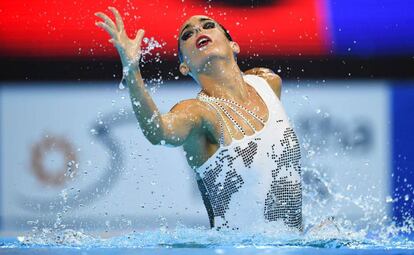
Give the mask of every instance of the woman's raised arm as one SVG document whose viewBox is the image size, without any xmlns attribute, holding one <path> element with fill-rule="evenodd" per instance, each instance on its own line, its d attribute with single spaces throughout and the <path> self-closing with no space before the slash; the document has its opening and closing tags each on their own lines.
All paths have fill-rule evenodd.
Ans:
<svg viewBox="0 0 414 255">
<path fill-rule="evenodd" d="M 153 100 L 144 85 L 139 66 L 139 62 L 141 55 L 141 44 L 144 34 L 144 29 L 139 29 L 134 39 L 130 39 L 126 33 L 122 18 L 117 9 L 113 7 L 109 7 L 115 18 L 115 22 L 102 12 L 94 13 L 104 21 L 96 22 L 97 26 L 102 28 L 109 33 L 112 38 L 108 41 L 114 44 L 119 54 L 123 66 L 124 80 L 128 88 L 134 113 L 145 136 L 152 144 L 164 144 L 177 146 L 182 144 L 190 132 L 192 128 L 198 124 L 200 118 L 196 118 L 191 114 L 186 114 L 186 110 L 182 106 L 173 108 L 168 114 L 161 115 Z"/>
</svg>

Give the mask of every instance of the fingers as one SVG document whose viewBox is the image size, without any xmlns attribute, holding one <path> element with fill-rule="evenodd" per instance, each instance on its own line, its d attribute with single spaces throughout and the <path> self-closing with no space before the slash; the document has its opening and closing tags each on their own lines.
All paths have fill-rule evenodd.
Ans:
<svg viewBox="0 0 414 255">
<path fill-rule="evenodd" d="M 101 12 L 99 12 L 95 13 L 96 16 L 102 18 L 105 22 L 107 24 L 114 30 L 117 30 L 117 28 L 114 22 L 105 14 Z"/>
<path fill-rule="evenodd" d="M 143 29 L 139 29 L 139 31 L 138 31 L 134 40 L 134 41 L 137 45 L 138 43 L 141 44 L 141 42 L 144 36 L 145 32 Z"/>
<path fill-rule="evenodd" d="M 110 9 L 114 15 L 115 17 L 116 23 L 118 28 L 118 32 L 119 30 L 120 32 L 124 30 L 124 24 L 122 20 L 121 16 L 116 8 L 112 7 L 108 7 L 108 9 Z"/>
<path fill-rule="evenodd" d="M 103 28 L 105 30 L 110 34 L 112 38 L 118 38 L 118 35 L 116 31 L 107 24 L 103 22 L 96 22 L 95 24 L 99 27 Z"/>
</svg>

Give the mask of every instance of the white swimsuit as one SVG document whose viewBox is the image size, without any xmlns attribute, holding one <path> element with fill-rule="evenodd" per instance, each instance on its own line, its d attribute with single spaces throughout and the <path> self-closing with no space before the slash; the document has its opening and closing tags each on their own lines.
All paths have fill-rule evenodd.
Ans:
<svg viewBox="0 0 414 255">
<path fill-rule="evenodd" d="M 257 229 L 258 226 L 272 222 L 282 222 L 289 227 L 302 229 L 302 197 L 300 155 L 300 149 L 297 137 L 290 125 L 286 114 L 280 101 L 264 78 L 254 75 L 243 75 L 244 80 L 255 89 L 265 103 L 269 111 L 269 116 L 264 127 L 252 135 L 248 135 L 239 140 L 233 140 L 231 144 L 227 146 L 222 145 L 208 160 L 195 170 L 198 176 L 198 183 L 210 220 L 211 226 L 220 229 Z M 213 103 L 203 100 L 212 106 Z M 216 112 L 221 111 L 215 106 Z"/>
</svg>

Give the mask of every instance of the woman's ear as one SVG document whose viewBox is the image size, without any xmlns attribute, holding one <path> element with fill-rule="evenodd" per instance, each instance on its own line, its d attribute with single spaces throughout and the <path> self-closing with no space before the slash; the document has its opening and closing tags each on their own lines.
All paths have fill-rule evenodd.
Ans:
<svg viewBox="0 0 414 255">
<path fill-rule="evenodd" d="M 179 71 L 180 71 L 182 75 L 187 76 L 189 72 L 189 69 L 186 63 L 181 63 L 179 66 Z"/>
<path fill-rule="evenodd" d="M 238 44 L 236 42 L 232 41 L 230 42 L 231 46 L 231 47 L 233 51 L 233 53 L 238 54 L 240 52 L 240 48 Z"/>
</svg>

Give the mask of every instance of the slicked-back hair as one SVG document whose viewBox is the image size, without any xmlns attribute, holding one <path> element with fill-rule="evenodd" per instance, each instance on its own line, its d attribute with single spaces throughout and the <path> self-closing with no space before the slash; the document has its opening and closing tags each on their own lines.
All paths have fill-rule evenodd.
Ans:
<svg viewBox="0 0 414 255">
<path fill-rule="evenodd" d="M 216 22 L 222 29 L 223 30 L 226 37 L 229 41 L 233 41 L 232 38 L 229 33 L 228 30 L 225 29 L 221 24 Z M 183 62 L 183 58 L 182 53 L 180 49 L 180 39 L 181 39 L 179 36 L 178 41 L 178 57 L 181 64 Z"/>
</svg>

